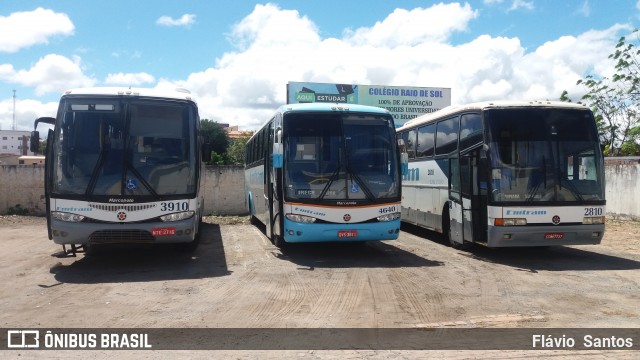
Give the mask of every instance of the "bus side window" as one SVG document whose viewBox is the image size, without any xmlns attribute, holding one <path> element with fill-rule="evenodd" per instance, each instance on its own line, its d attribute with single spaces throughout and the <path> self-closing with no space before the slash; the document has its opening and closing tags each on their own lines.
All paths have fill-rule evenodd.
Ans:
<svg viewBox="0 0 640 360">
<path fill-rule="evenodd" d="M 435 142 L 435 124 L 431 124 L 426 126 L 420 127 L 418 130 L 418 140 L 416 154 L 417 157 L 421 157 L 432 156 L 434 152 Z"/>
<path fill-rule="evenodd" d="M 460 131 L 460 151 L 464 150 L 482 142 L 483 138 L 483 131 L 481 118 L 480 114 L 466 114 L 461 116 Z"/>
<path fill-rule="evenodd" d="M 458 147 L 458 136 L 459 124 L 458 117 L 455 117 L 444 120 L 437 123 L 436 138 L 436 147 L 435 151 L 436 155 L 447 154 L 455 151 Z"/>
<path fill-rule="evenodd" d="M 405 142 L 407 152 L 409 159 L 413 159 L 415 158 L 416 140 L 416 131 L 417 130 L 413 129 L 409 131 L 408 131 L 403 134 L 403 138 Z"/>
</svg>

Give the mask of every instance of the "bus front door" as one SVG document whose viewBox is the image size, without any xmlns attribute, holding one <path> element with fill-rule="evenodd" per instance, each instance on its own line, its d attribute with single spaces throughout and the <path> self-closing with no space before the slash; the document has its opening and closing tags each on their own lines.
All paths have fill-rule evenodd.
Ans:
<svg viewBox="0 0 640 360">
<path fill-rule="evenodd" d="M 275 122 L 269 125 L 275 127 L 275 131 L 271 131 L 271 126 L 269 133 L 275 135 L 269 143 L 274 143 L 274 147 L 269 147 L 269 152 L 265 158 L 265 172 L 268 174 L 266 179 L 265 192 L 267 195 L 267 203 L 268 219 L 266 226 L 267 236 L 277 247 L 281 247 L 285 245 L 283 233 L 283 215 L 282 211 L 283 189 L 283 161 L 282 138 L 280 123 L 280 118 L 278 117 Z"/>
<path fill-rule="evenodd" d="M 477 149 L 460 155 L 459 163 L 459 179 L 460 177 L 459 191 L 460 201 L 453 201 L 457 207 L 456 213 L 461 222 L 461 236 L 453 240 L 461 245 L 466 243 L 481 242 L 486 242 L 486 199 L 486 182 L 481 179 L 484 172 L 481 168 L 480 153 L 479 149 Z"/>
<path fill-rule="evenodd" d="M 460 159 L 456 158 L 449 158 L 449 172 L 448 176 L 449 180 L 449 219 L 448 234 L 445 233 L 451 246 L 457 248 L 462 246 L 464 237 L 463 216 L 464 208 L 460 188 Z"/>
</svg>

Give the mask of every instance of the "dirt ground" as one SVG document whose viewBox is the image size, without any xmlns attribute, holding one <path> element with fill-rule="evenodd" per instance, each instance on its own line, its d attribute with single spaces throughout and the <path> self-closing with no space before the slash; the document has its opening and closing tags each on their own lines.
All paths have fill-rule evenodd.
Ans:
<svg viewBox="0 0 640 360">
<path fill-rule="evenodd" d="M 0 257 L 0 328 L 398 328 L 640 328 L 640 222 L 608 220 L 604 241 L 600 245 L 522 249 L 488 249 L 476 247 L 468 251 L 456 250 L 445 245 L 435 233 L 404 226 L 399 240 L 353 245 L 297 244 L 281 250 L 272 245 L 258 228 L 249 224 L 247 217 L 206 217 L 201 246 L 192 254 L 177 253 L 173 247 L 111 247 L 102 249 L 96 256 L 61 257 L 61 247 L 47 240 L 45 219 L 36 217 L 0 216 L 0 229 L 3 248 Z M 283 357 L 367 359 L 398 358 L 477 358 L 564 357 L 634 358 L 638 352 L 590 351 L 581 352 L 499 351 L 469 352 L 435 351 L 283 351 L 279 352 L 237 351 L 213 352 L 217 358 L 278 358 Z M 183 351 L 137 352 L 120 351 L 116 354 L 134 358 L 209 358 L 212 353 Z M 5 351 L 0 358 L 52 357 L 52 351 Z M 106 358 L 110 352 L 63 351 L 55 353 L 57 357 Z"/>
</svg>

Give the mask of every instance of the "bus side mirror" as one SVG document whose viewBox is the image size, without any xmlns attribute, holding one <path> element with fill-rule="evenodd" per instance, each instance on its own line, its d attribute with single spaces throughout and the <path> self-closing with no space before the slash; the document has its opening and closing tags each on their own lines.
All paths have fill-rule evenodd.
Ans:
<svg viewBox="0 0 640 360">
<path fill-rule="evenodd" d="M 51 125 L 55 127 L 56 119 L 52 117 L 39 117 L 34 122 L 34 131 L 31 132 L 30 143 L 30 151 L 34 153 L 38 152 L 40 144 L 39 132 L 36 130 L 39 123 L 45 123 Z"/>
<path fill-rule="evenodd" d="M 407 175 L 409 170 L 408 165 L 408 155 L 406 152 L 402 152 L 400 155 L 401 167 L 401 174 L 403 175 Z"/>
<path fill-rule="evenodd" d="M 30 139 L 30 151 L 34 153 L 38 153 L 39 151 L 39 142 L 40 144 L 39 132 L 35 130 L 31 132 Z"/>
<path fill-rule="evenodd" d="M 400 150 L 400 152 L 401 174 L 404 175 L 408 174 L 408 154 L 406 151 L 406 146 L 404 140 L 405 139 L 398 139 L 397 141 L 399 152 Z"/>
<path fill-rule="evenodd" d="M 278 169 L 279 169 L 283 167 L 283 155 L 282 144 L 280 143 L 274 143 L 273 145 L 272 160 L 272 164 L 273 168 Z"/>
</svg>

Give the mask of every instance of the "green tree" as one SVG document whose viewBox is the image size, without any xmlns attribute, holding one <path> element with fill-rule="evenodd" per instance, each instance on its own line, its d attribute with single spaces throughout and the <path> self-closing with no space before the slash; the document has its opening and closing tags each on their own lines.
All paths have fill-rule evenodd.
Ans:
<svg viewBox="0 0 640 360">
<path fill-rule="evenodd" d="M 219 157 L 223 157 L 226 152 L 229 145 L 229 140 L 227 134 L 222 126 L 218 123 L 214 121 L 206 119 L 201 119 L 200 123 L 201 125 L 201 133 L 204 139 L 204 143 L 210 143 L 212 152 L 215 152 L 217 156 L 212 158 L 211 164 L 216 163 L 216 164 L 220 162 Z"/>
<path fill-rule="evenodd" d="M 585 87 L 587 91 L 581 100 L 591 107 L 594 113 L 602 142 L 605 146 L 605 154 L 611 156 L 640 155 L 640 49 L 636 48 L 639 43 L 637 28 L 633 33 L 636 40 L 629 42 L 625 37 L 621 37 L 609 58 L 615 61 L 615 72 L 611 78 L 605 77 L 598 78 L 593 75 L 589 75 L 577 82 Z M 568 95 L 566 91 L 561 95 L 561 100 L 568 100 Z"/>
<path fill-rule="evenodd" d="M 245 148 L 246 144 L 250 137 L 242 137 L 231 141 L 230 145 L 227 150 L 227 159 L 229 164 L 240 165 L 244 164 Z"/>
</svg>

